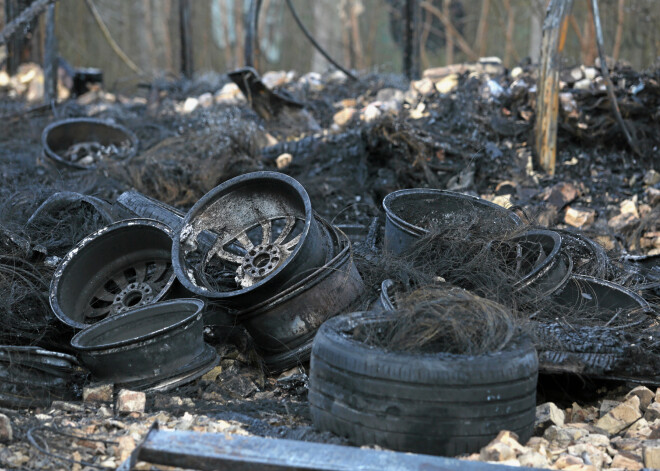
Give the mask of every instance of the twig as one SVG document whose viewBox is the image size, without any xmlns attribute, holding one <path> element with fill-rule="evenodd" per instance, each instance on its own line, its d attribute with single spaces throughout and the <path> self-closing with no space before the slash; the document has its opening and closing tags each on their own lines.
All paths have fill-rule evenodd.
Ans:
<svg viewBox="0 0 660 471">
<path fill-rule="evenodd" d="M 92 14 L 108 44 L 124 63 L 134 72 L 141 75 L 145 74 L 123 51 L 112 37 L 108 29 L 96 7 L 91 0 L 84 0 L 87 6 Z"/>
<path fill-rule="evenodd" d="M 5 26 L 0 35 L 0 45 L 5 44 L 11 36 L 16 33 L 20 26 L 31 21 L 35 17 L 39 15 L 48 5 L 57 1 L 58 0 L 36 0 L 31 3 L 29 7 L 22 11 L 18 16 Z"/>
<path fill-rule="evenodd" d="M 630 147 L 637 156 L 642 157 L 642 156 L 635 139 L 629 131 L 621 115 L 617 100 L 614 92 L 612 83 L 606 61 L 604 52 L 603 37 L 597 0 L 591 0 L 593 11 L 594 24 L 596 32 L 596 40 L 600 61 L 601 71 L 606 85 L 608 96 L 612 105 L 612 109 L 616 119 L 622 130 Z"/>
</svg>

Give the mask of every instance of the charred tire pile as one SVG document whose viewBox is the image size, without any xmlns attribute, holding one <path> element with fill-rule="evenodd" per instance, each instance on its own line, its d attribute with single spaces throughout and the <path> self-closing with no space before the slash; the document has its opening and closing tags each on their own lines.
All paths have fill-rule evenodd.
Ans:
<svg viewBox="0 0 660 471">
<path fill-rule="evenodd" d="M 351 338 L 351 331 L 361 324 L 388 322 L 387 318 L 370 313 L 355 313 L 336 317 L 326 322 L 317 333 L 312 350 L 309 400 L 312 418 L 317 427 L 347 437 L 356 444 L 377 444 L 391 449 L 431 454 L 452 455 L 477 451 L 503 429 L 516 432 L 524 443 L 532 434 L 535 415 L 538 362 L 535 349 L 530 341 L 521 339 L 511 343 L 500 352 L 471 356 L 444 353 L 426 354 L 398 353 L 370 346 Z"/>
<path fill-rule="evenodd" d="M 256 172 L 234 178 L 215 188 L 198 201 L 184 217 L 165 205 L 134 193 L 125 193 L 118 198 L 118 204 L 125 213 L 153 217 L 175 230 L 172 259 L 175 274 L 184 287 L 192 293 L 231 310 L 235 323 L 241 323 L 253 337 L 268 370 L 277 373 L 308 361 L 314 334 L 325 320 L 340 313 L 349 312 L 364 289 L 352 257 L 350 242 L 344 233 L 314 214 L 307 192 L 297 181 L 285 175 L 273 172 Z"/>
</svg>

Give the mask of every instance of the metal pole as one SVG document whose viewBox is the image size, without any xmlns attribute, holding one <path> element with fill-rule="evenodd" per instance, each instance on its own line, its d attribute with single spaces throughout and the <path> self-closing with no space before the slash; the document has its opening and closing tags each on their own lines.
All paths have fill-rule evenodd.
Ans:
<svg viewBox="0 0 660 471">
<path fill-rule="evenodd" d="M 55 4 L 48 5 L 46 17 L 46 33 L 45 42 L 44 65 L 44 103 L 49 103 L 57 100 L 57 48 L 55 33 Z"/>
<path fill-rule="evenodd" d="M 404 19 L 404 45 L 403 72 L 409 80 L 416 79 L 420 77 L 419 62 L 419 36 L 418 32 L 419 16 L 419 5 L 418 0 L 405 0 Z"/>
<path fill-rule="evenodd" d="M 190 4 L 190 0 L 179 0 L 179 20 L 181 44 L 181 73 L 186 78 L 191 79 L 193 75 L 193 56 L 192 33 L 191 19 Z"/>
</svg>

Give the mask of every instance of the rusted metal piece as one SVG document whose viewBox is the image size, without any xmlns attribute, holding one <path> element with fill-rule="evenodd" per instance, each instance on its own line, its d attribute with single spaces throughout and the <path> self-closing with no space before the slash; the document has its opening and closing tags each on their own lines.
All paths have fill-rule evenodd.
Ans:
<svg viewBox="0 0 660 471">
<path fill-rule="evenodd" d="M 192 207 L 175 237 L 172 252 L 174 270 L 180 282 L 190 291 L 240 309 L 259 304 L 296 283 L 302 274 L 312 272 L 325 264 L 332 243 L 313 215 L 309 196 L 300 183 L 288 176 L 275 172 L 254 172 L 231 179 L 209 192 Z"/>
<path fill-rule="evenodd" d="M 317 471 L 375 471 L 389 470 L 448 471 L 459 470 L 472 471 L 514 471 L 513 467 L 418 454 L 365 449 L 355 447 L 248 436 L 229 435 L 220 433 L 204 433 L 158 430 L 156 422 L 139 446 L 135 449 L 130 458 L 123 462 L 117 471 L 131 471 L 139 460 L 158 465 L 173 466 L 204 471 L 299 471 L 304 470 Z"/>
<path fill-rule="evenodd" d="M 239 312 L 238 318 L 254 339 L 270 372 L 275 373 L 283 371 L 309 360 L 314 335 L 323 322 L 338 314 L 349 311 L 364 290 L 364 286 L 353 260 L 350 243 L 346 235 L 319 218 L 319 222 L 325 226 L 333 241 L 333 256 L 326 264 L 308 275 L 302 272 L 297 283 L 281 291 L 275 296 L 249 309 Z"/>
<path fill-rule="evenodd" d="M 74 397 L 72 384 L 78 364 L 76 358 L 70 355 L 50 351 L 36 347 L 23 347 L 2 345 L 0 349 L 0 406 L 17 408 L 40 407 L 48 406 L 52 400 L 70 400 Z"/>
<path fill-rule="evenodd" d="M 101 321 L 75 335 L 71 341 L 71 345 L 78 353 L 82 362 L 92 373 L 96 380 L 103 382 L 110 382 L 138 389 L 145 389 L 166 380 L 190 373 L 206 366 L 208 371 L 217 361 L 217 355 L 214 350 L 203 342 L 203 327 L 202 314 L 205 303 L 197 299 L 178 299 L 153 304 Z"/>
<path fill-rule="evenodd" d="M 51 308 L 61 321 L 74 328 L 81 329 L 101 320 L 160 300 L 168 293 L 175 279 L 171 261 L 172 242 L 170 229 L 162 223 L 148 219 L 132 219 L 115 223 L 99 230 L 80 241 L 60 262 L 52 279 L 49 296 Z"/>
<path fill-rule="evenodd" d="M 44 154 L 57 165 L 71 167 L 79 169 L 91 169 L 96 168 L 95 163 L 84 164 L 66 159 L 64 153 L 77 145 L 82 146 L 91 144 L 111 149 L 113 145 L 118 149 L 122 149 L 121 161 L 127 161 L 137 153 L 138 139 L 132 132 L 122 126 L 99 119 L 87 118 L 73 118 L 55 122 L 45 128 L 41 137 Z"/>
<path fill-rule="evenodd" d="M 537 98 L 535 132 L 536 151 L 542 168 L 551 175 L 555 173 L 557 123 L 559 96 L 559 55 L 563 48 L 567 30 L 567 18 L 572 6 L 573 0 L 551 0 L 546 13 L 543 28 L 543 36 L 541 50 L 541 61 L 537 86 Z"/>
<path fill-rule="evenodd" d="M 483 199 L 450 191 L 430 189 L 408 189 L 392 192 L 384 198 L 383 205 L 386 215 L 384 250 L 396 255 L 402 253 L 423 236 L 428 234 L 431 228 L 443 229 L 471 224 L 475 231 L 487 233 L 501 233 L 514 229 L 521 224 L 520 218 L 513 212 Z"/>
<path fill-rule="evenodd" d="M 304 105 L 300 102 L 295 100 L 291 97 L 273 91 L 266 87 L 260 79 L 258 72 L 252 67 L 245 67 L 228 73 L 229 78 L 238 86 L 250 105 L 261 118 L 268 120 L 276 116 L 284 109 L 288 107 L 298 109 L 302 109 Z"/>
</svg>

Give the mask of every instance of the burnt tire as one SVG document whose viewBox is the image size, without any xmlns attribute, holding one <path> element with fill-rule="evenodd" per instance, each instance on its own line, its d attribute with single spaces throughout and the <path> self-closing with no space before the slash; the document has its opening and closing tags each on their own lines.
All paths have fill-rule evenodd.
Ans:
<svg viewBox="0 0 660 471">
<path fill-rule="evenodd" d="M 312 419 L 315 427 L 346 437 L 356 445 L 375 444 L 396 450 L 448 456 L 476 452 L 490 441 L 502 430 L 509 430 L 518 434 L 523 444 L 532 434 L 535 415 L 538 362 L 535 349 L 528 338 L 517 338 L 500 352 L 473 356 L 444 353 L 422 354 L 391 352 L 356 341 L 349 334 L 359 324 L 386 322 L 388 318 L 371 313 L 353 313 L 332 318 L 323 325 L 316 336 L 312 347 L 309 399 Z"/>
</svg>

